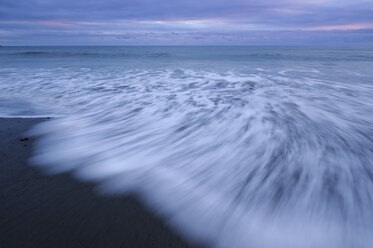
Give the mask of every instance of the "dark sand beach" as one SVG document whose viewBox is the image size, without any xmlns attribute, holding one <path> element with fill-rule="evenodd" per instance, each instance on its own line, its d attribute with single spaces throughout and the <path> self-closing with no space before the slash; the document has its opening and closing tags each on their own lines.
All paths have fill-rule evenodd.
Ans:
<svg viewBox="0 0 373 248">
<path fill-rule="evenodd" d="M 168 228 L 161 220 L 150 213 L 133 197 L 102 197 L 95 194 L 91 185 L 78 182 L 68 175 L 45 176 L 37 169 L 28 165 L 27 161 L 32 152 L 34 139 L 24 135 L 32 126 L 44 120 L 42 119 L 22 119 L 16 118 L 10 119 L 0 118 L 0 246 L 5 248 L 16 247 L 129 247 L 193 247 Z"/>
</svg>

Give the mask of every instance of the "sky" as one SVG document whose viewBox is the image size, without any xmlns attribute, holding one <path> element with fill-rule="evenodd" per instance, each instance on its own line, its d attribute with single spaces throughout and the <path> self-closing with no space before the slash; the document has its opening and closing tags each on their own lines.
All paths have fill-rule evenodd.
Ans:
<svg viewBox="0 0 373 248">
<path fill-rule="evenodd" d="M 61 0 L 0 0 L 0 45 L 340 45 L 373 46 L 373 0 L 219 0 Z"/>
</svg>

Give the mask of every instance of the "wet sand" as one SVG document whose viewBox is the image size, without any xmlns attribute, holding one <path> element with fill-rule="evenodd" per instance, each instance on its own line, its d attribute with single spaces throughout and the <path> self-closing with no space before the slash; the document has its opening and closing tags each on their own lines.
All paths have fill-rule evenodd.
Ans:
<svg viewBox="0 0 373 248">
<path fill-rule="evenodd" d="M 153 215 L 134 197 L 107 197 L 99 196 L 94 193 L 93 186 L 88 184 L 79 182 L 67 174 L 50 176 L 43 175 L 39 170 L 28 165 L 27 161 L 32 152 L 32 147 L 35 140 L 24 135 L 32 126 L 44 120 L 43 118 L 33 119 L 22 119 L 16 118 L 10 119 L 0 118 L 0 247 L 89 247 L 128 247 L 132 248 L 143 247 L 149 248 L 154 247 L 164 248 L 195 247 L 183 240 L 159 219 Z"/>
</svg>

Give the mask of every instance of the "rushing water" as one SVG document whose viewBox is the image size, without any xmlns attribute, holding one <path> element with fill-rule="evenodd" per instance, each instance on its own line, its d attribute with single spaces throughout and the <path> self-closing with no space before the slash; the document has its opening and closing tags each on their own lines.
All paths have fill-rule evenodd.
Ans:
<svg viewBox="0 0 373 248">
<path fill-rule="evenodd" d="M 100 192 L 121 194 L 136 193 L 156 212 L 188 238 L 204 242 L 214 247 L 293 248 L 317 248 L 372 247 L 373 241 L 373 48 L 258 47 L 39 47 L 9 48 L 3 47 L 0 51 L 0 113 L 4 116 L 57 116 L 35 128 L 32 133 L 41 137 L 32 163 L 50 173 L 71 172 L 79 179 L 96 182 Z"/>
</svg>

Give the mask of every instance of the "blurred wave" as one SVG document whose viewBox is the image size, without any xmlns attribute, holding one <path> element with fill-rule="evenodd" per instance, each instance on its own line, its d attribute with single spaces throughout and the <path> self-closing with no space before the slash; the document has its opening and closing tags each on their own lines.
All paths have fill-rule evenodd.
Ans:
<svg viewBox="0 0 373 248">
<path fill-rule="evenodd" d="M 2 78 L 16 83 L 1 85 L 3 91 L 35 98 L 65 116 L 40 124 L 32 132 L 40 137 L 32 162 L 48 173 L 70 172 L 80 179 L 95 182 L 100 192 L 107 194 L 125 194 L 134 191 L 156 212 L 187 237 L 204 242 L 214 247 L 282 247 L 286 248 L 319 247 L 370 247 L 373 242 L 373 95 L 372 75 L 364 69 L 368 67 L 365 63 L 354 67 L 339 64 L 331 68 L 309 64 L 278 67 L 267 61 L 258 68 L 243 70 L 239 67 L 226 69 L 213 63 L 207 68 L 197 68 L 187 64 L 183 67 L 125 69 L 121 68 L 41 68 L 28 71 L 4 69 Z"/>
<path fill-rule="evenodd" d="M 52 58 L 57 57 L 87 57 L 85 56 L 94 57 L 107 57 L 109 58 L 118 57 L 145 58 L 158 58 L 172 56 L 168 53 L 151 53 L 145 54 L 137 53 L 110 53 L 88 52 L 66 52 L 60 51 L 62 52 L 55 51 L 51 52 L 39 51 L 24 51 L 26 52 L 4 53 L 0 53 L 0 55 L 7 56 L 27 56 L 44 57 L 48 57 Z"/>
<path fill-rule="evenodd" d="M 305 62 L 346 62 L 350 61 L 361 62 L 369 62 L 373 60 L 373 52 L 371 48 L 335 47 L 337 48 L 323 47 L 231 47 L 220 46 L 214 47 L 184 47 L 180 46 L 158 47 L 139 47 L 135 46 L 123 47 L 94 47 L 96 46 L 86 47 L 3 47 L 0 51 L 0 57 L 15 59 L 26 61 L 32 59 L 46 59 L 50 60 L 57 59 L 67 59 L 71 58 L 78 59 L 83 59 L 86 61 L 98 59 L 120 59 L 124 60 L 159 59 L 163 60 L 171 59 L 174 61 L 189 61 L 196 60 L 204 61 L 217 60 L 246 62 L 244 61 L 264 62 L 278 61 L 283 63 L 291 61 L 304 63 Z M 108 63 L 112 64 L 112 61 Z"/>
</svg>

